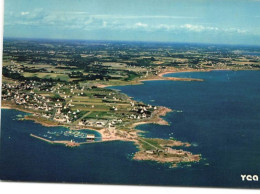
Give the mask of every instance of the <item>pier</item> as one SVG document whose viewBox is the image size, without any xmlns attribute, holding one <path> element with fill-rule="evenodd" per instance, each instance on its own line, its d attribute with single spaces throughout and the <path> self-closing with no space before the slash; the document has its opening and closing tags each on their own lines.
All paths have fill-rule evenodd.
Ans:
<svg viewBox="0 0 260 194">
<path fill-rule="evenodd" d="M 53 141 L 46 139 L 42 137 L 36 136 L 38 135 L 31 134 L 29 135 L 33 137 L 49 143 L 54 144 L 63 144 L 67 146 L 68 147 L 76 147 L 80 145 L 80 143 L 77 143 L 73 141 Z"/>
<path fill-rule="evenodd" d="M 95 137 L 95 139 L 101 139 L 98 141 L 91 140 L 90 142 L 83 142 L 79 143 L 72 141 L 64 141 L 66 140 L 62 141 L 63 140 L 59 141 L 53 141 L 39 136 L 32 134 L 30 134 L 30 136 L 35 138 L 46 142 L 52 144 L 63 144 L 67 147 L 77 147 L 83 144 L 93 143 L 98 142 L 102 142 L 101 137 Z"/>
</svg>

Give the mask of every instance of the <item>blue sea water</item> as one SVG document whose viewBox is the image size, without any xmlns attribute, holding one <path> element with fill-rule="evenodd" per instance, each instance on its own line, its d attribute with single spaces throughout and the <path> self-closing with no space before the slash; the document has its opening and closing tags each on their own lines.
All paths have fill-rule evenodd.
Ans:
<svg viewBox="0 0 260 194">
<path fill-rule="evenodd" d="M 175 110 L 164 117 L 171 125 L 165 126 L 150 124 L 138 126 L 141 130 L 145 131 L 144 136 L 151 137 L 168 138 L 172 136 L 178 140 L 190 142 L 193 146 L 188 149 L 194 153 L 202 154 L 203 160 L 190 166 L 181 166 L 177 168 L 169 168 L 169 166 L 145 161 L 135 161 L 131 159 L 133 155 L 137 150 L 134 144 L 129 142 L 112 142 L 88 144 L 75 148 L 70 148 L 60 145 L 52 145 L 38 140 L 29 136 L 31 132 L 49 130 L 39 124 L 29 121 L 21 121 L 16 119 L 17 114 L 26 114 L 15 110 L 2 109 L 0 167 L 0 178 L 6 180 L 27 181 L 62 182 L 101 183 L 118 184 L 159 185 L 186 186 L 227 187 L 246 187 L 259 188 L 259 182 L 241 181 L 241 174 L 260 175 L 260 86 L 260 71 L 214 71 L 210 72 L 201 72 L 169 74 L 166 76 L 202 78 L 205 82 L 159 81 L 152 81 L 146 82 L 142 85 L 113 87 L 122 91 L 135 99 L 149 104 L 169 107 Z"/>
</svg>

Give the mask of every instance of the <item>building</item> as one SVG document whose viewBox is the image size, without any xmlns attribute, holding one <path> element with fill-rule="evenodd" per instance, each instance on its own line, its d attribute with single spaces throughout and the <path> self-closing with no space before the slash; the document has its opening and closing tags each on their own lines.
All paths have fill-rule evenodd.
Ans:
<svg viewBox="0 0 260 194">
<path fill-rule="evenodd" d="M 86 138 L 87 136 L 87 140 L 95 140 L 95 135 L 93 134 L 87 134 Z"/>
</svg>

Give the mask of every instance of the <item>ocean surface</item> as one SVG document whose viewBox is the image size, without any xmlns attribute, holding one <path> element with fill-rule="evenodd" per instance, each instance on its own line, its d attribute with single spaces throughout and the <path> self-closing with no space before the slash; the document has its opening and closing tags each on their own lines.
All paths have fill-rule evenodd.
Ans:
<svg viewBox="0 0 260 194">
<path fill-rule="evenodd" d="M 149 104 L 168 107 L 175 110 L 164 117 L 171 125 L 165 126 L 150 124 L 138 126 L 141 130 L 145 131 L 144 136 L 149 137 L 167 138 L 172 137 L 182 141 L 190 142 L 193 146 L 187 149 L 196 154 L 201 154 L 203 159 L 198 163 L 187 165 L 181 165 L 177 168 L 169 168 L 169 165 L 146 161 L 133 161 L 132 156 L 137 150 L 134 144 L 130 142 L 110 142 L 89 144 L 74 148 L 69 148 L 62 145 L 52 145 L 31 137 L 30 133 L 41 135 L 50 130 L 63 131 L 68 129 L 61 127 L 51 128 L 26 120 L 19 120 L 19 116 L 26 114 L 15 110 L 2 109 L 1 121 L 0 178 L 4 180 L 45 182 L 67 182 L 90 183 L 152 185 L 187 186 L 259 188 L 260 182 L 252 181 L 242 181 L 241 174 L 260 175 L 260 71 L 213 71 L 211 72 L 193 72 L 169 74 L 166 76 L 201 78 L 205 80 L 204 82 L 160 81 L 148 81 L 141 85 L 113 87 L 122 91 L 137 100 Z M 85 133 L 93 133 L 91 130 Z"/>
</svg>

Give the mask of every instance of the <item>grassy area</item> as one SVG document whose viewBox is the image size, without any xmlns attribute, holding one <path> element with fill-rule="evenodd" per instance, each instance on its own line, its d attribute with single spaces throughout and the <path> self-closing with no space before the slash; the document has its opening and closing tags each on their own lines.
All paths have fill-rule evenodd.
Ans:
<svg viewBox="0 0 260 194">
<path fill-rule="evenodd" d="M 25 119 L 32 120 L 33 120 L 39 123 L 46 125 L 58 125 L 59 123 L 52 120 L 47 119 L 42 117 L 39 117 L 31 115 L 27 115 L 26 114 Z"/>
<path fill-rule="evenodd" d="M 94 111 L 88 115 L 84 119 L 92 118 L 97 119 L 95 118 L 105 119 L 109 119 L 113 118 L 113 114 L 112 114 L 108 112 L 96 111 Z"/>
<path fill-rule="evenodd" d="M 143 149 L 146 150 L 155 150 L 156 148 L 159 149 L 163 149 L 161 146 L 159 141 L 157 140 L 159 139 L 145 138 L 140 138 L 140 139 L 139 143 L 141 144 Z"/>
<path fill-rule="evenodd" d="M 130 81 L 135 79 L 136 78 L 141 77 L 139 75 L 133 72 L 129 72 L 128 75 L 128 77 L 124 80 L 126 81 Z"/>
<path fill-rule="evenodd" d="M 150 149 L 154 150 L 156 146 L 157 149 L 162 149 L 166 146 L 171 146 L 169 147 L 178 146 L 187 146 L 186 143 L 183 143 L 179 141 L 174 140 L 173 138 L 171 139 L 167 139 L 151 138 L 141 138 L 141 141 L 139 141 L 142 146 L 143 149 L 146 150 L 152 150 Z"/>
<path fill-rule="evenodd" d="M 37 77 L 43 79 L 51 79 L 64 81 L 68 81 L 69 77 L 68 75 L 64 74 L 48 73 L 32 73 L 27 72 L 23 73 L 23 76 L 28 78 L 29 76 L 30 78 Z"/>
<path fill-rule="evenodd" d="M 77 110 L 78 109 L 86 111 L 97 111 L 100 112 L 98 111 L 104 112 L 108 112 L 109 110 L 110 109 L 103 106 L 101 106 L 93 108 L 90 106 L 84 106 L 78 105 L 80 106 L 75 106 L 71 109 L 73 110 Z"/>
</svg>

